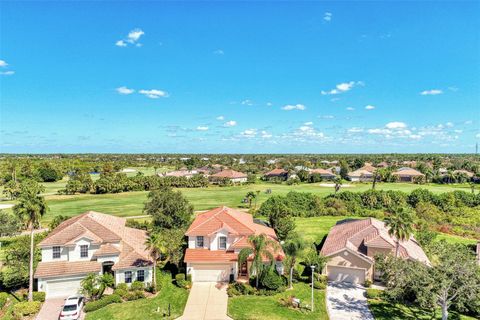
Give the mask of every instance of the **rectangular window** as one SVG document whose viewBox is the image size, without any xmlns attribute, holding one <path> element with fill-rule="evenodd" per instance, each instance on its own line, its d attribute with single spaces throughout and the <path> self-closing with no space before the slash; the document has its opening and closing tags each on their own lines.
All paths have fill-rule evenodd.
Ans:
<svg viewBox="0 0 480 320">
<path fill-rule="evenodd" d="M 125 274 L 125 283 L 132 283 L 132 272 L 130 271 L 126 271 Z"/>
<path fill-rule="evenodd" d="M 145 278 L 144 270 L 138 270 L 137 273 L 137 281 L 139 281 L 144 282 Z"/>
<path fill-rule="evenodd" d="M 80 248 L 80 257 L 83 258 L 87 258 L 88 256 L 88 245 L 81 245 Z"/>
<path fill-rule="evenodd" d="M 199 248 L 203 248 L 204 246 L 204 237 L 202 236 L 197 236 L 196 239 L 196 247 Z"/>
<path fill-rule="evenodd" d="M 55 259 L 59 259 L 61 256 L 61 252 L 60 254 L 61 249 L 60 246 L 54 246 L 52 249 L 52 258 Z"/>
<path fill-rule="evenodd" d="M 219 249 L 226 249 L 227 243 L 227 237 L 222 236 L 220 237 L 219 238 Z"/>
</svg>

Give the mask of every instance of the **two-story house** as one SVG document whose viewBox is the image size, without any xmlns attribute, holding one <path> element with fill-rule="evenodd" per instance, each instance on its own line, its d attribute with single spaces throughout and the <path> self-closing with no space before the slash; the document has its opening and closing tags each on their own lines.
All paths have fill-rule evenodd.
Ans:
<svg viewBox="0 0 480 320">
<path fill-rule="evenodd" d="M 67 220 L 62 223 L 56 228 L 43 240 L 38 245 L 41 249 L 42 258 L 37 267 L 34 275 L 38 282 L 38 291 L 46 292 L 47 298 L 62 297 L 78 293 L 81 287 L 81 281 L 89 273 L 95 273 L 100 274 L 109 273 L 113 275 L 116 283 L 131 283 L 137 280 L 146 283 L 151 282 L 153 269 L 151 260 L 145 247 L 146 235 L 145 231 L 131 228 L 125 226 L 126 219 L 96 212 L 90 211 Z"/>
<path fill-rule="evenodd" d="M 275 231 L 271 228 L 259 223 L 254 222 L 252 215 L 226 207 L 220 207 L 198 215 L 187 231 L 185 236 L 188 236 L 188 247 L 186 250 L 184 261 L 187 265 L 187 274 L 191 274 L 193 282 L 212 281 L 228 281 L 232 278 L 236 280 L 239 277 L 248 277 L 250 273 L 251 257 L 241 266 L 238 266 L 238 255 L 241 250 L 250 246 L 248 242 L 248 237 L 252 235 L 257 235 L 264 234 L 274 241 L 278 241 Z M 277 270 L 283 274 L 283 268 L 282 261 L 284 257 L 284 253 L 280 247 L 273 253 Z"/>
<path fill-rule="evenodd" d="M 329 280 L 363 284 L 367 280 L 379 280 L 380 273 L 375 268 L 375 255 L 380 254 L 396 254 L 397 240 L 388 233 L 388 228 L 383 221 L 372 218 L 367 219 L 342 221 L 333 227 L 330 231 L 324 243 L 320 253 L 329 258 L 323 271 L 327 275 Z M 399 257 L 419 261 L 429 265 L 430 263 L 428 258 L 413 236 L 408 240 L 399 242 Z"/>
</svg>

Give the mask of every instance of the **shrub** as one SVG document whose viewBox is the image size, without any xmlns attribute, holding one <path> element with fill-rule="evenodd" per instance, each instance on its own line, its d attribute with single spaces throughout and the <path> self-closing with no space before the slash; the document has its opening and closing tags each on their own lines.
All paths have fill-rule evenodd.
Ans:
<svg viewBox="0 0 480 320">
<path fill-rule="evenodd" d="M 84 310 L 85 312 L 89 312 L 97 310 L 106 306 L 113 303 L 122 303 L 122 299 L 119 295 L 115 294 L 111 294 L 113 295 L 106 296 L 96 301 L 92 301 L 85 304 Z"/>
<path fill-rule="evenodd" d="M 255 288 L 254 288 L 248 284 L 241 283 L 237 282 L 236 282 L 229 284 L 229 285 L 227 289 L 227 293 L 229 296 L 246 295 L 254 295 L 256 292 Z"/>
<path fill-rule="evenodd" d="M 131 291 L 127 293 L 126 297 L 125 297 L 127 301 L 129 301 L 141 299 L 145 297 L 145 295 L 143 291 L 138 290 L 136 291 Z"/>
<path fill-rule="evenodd" d="M 313 285 L 315 289 L 324 290 L 326 287 L 326 283 L 319 281 L 314 281 Z"/>
<path fill-rule="evenodd" d="M 186 279 L 186 281 L 191 282 L 192 282 L 192 274 L 187 274 Z"/>
<path fill-rule="evenodd" d="M 2 309 L 5 305 L 7 302 L 8 298 L 8 294 L 5 292 L 0 292 L 0 309 Z"/>
<path fill-rule="evenodd" d="M 382 290 L 370 288 L 369 287 L 366 291 L 366 297 L 369 299 L 378 299 L 380 298 L 382 294 Z"/>
<path fill-rule="evenodd" d="M 372 281 L 367 279 L 364 283 L 364 287 L 368 288 L 371 287 L 372 283 Z"/>
<path fill-rule="evenodd" d="M 185 274 L 181 273 L 180 273 L 176 275 L 175 278 L 177 286 L 181 287 L 182 288 L 186 288 L 188 287 L 190 283 L 185 280 Z"/>
<path fill-rule="evenodd" d="M 114 294 L 118 295 L 119 296 L 123 299 L 126 299 L 127 295 L 130 292 L 126 289 L 122 288 L 117 288 L 114 290 Z"/>
<path fill-rule="evenodd" d="M 145 288 L 145 286 L 143 282 L 139 281 L 135 281 L 131 284 L 130 289 L 130 291 L 143 291 Z"/>
<path fill-rule="evenodd" d="M 44 292 L 33 292 L 33 301 L 45 302 L 43 301 L 45 301 L 46 293 Z"/>
<path fill-rule="evenodd" d="M 284 286 L 285 283 L 283 277 L 278 274 L 273 268 L 268 268 L 266 269 L 265 269 L 261 276 L 260 282 L 263 287 L 270 290 L 276 290 L 283 286 Z"/>
<path fill-rule="evenodd" d="M 15 317 L 22 317 L 31 315 L 35 314 L 40 310 L 41 302 L 39 301 L 34 301 L 30 302 L 26 301 L 27 302 L 20 302 L 14 305 L 13 308 L 13 313 Z"/>
<path fill-rule="evenodd" d="M 116 288 L 116 289 L 120 289 L 128 291 L 128 289 L 129 289 L 127 284 L 125 283 L 121 283 L 117 285 Z"/>
</svg>

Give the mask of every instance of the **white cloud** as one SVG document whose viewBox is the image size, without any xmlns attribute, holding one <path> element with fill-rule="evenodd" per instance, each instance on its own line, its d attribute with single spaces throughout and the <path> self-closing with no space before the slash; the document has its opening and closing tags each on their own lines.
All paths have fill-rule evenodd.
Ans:
<svg viewBox="0 0 480 320">
<path fill-rule="evenodd" d="M 195 129 L 198 131 L 205 131 L 209 130 L 209 127 L 207 126 L 199 126 Z"/>
<path fill-rule="evenodd" d="M 274 104 L 270 102 L 267 102 L 266 104 L 267 106 L 271 106 Z"/>
<path fill-rule="evenodd" d="M 352 107 L 347 107 L 346 110 L 349 111 L 353 111 L 356 109 Z"/>
<path fill-rule="evenodd" d="M 133 89 L 131 89 L 124 86 L 116 88 L 116 91 L 120 94 L 124 95 L 128 95 L 133 93 L 136 91 Z"/>
<path fill-rule="evenodd" d="M 148 97 L 148 98 L 155 99 L 162 97 L 168 97 L 168 93 L 165 91 L 154 89 L 149 90 L 141 89 L 143 90 L 139 90 L 139 93 L 144 95 Z"/>
<path fill-rule="evenodd" d="M 306 108 L 307 107 L 302 104 L 297 104 L 295 105 L 284 105 L 286 106 L 282 107 L 282 110 L 290 111 L 291 110 L 300 110 L 302 111 L 306 109 Z"/>
<path fill-rule="evenodd" d="M 325 12 L 323 17 L 324 21 L 330 22 L 332 19 L 332 15 L 333 17 L 332 13 L 329 12 Z"/>
<path fill-rule="evenodd" d="M 138 47 L 142 46 L 142 44 L 138 42 L 140 39 L 145 33 L 144 31 L 138 28 L 135 28 L 129 32 L 126 38 L 119 40 L 115 42 L 115 45 L 121 47 L 127 47 L 129 43 Z"/>
<path fill-rule="evenodd" d="M 353 127 L 347 130 L 350 133 L 359 133 L 364 131 L 364 129 L 359 127 Z"/>
<path fill-rule="evenodd" d="M 390 134 L 392 131 L 388 129 L 380 128 L 376 128 L 372 129 L 368 129 L 368 133 L 373 134 L 381 134 L 383 135 Z"/>
<path fill-rule="evenodd" d="M 362 86 L 365 84 L 361 81 L 349 81 L 351 82 L 346 82 L 338 84 L 337 84 L 335 88 L 327 91 L 322 90 L 321 93 L 323 95 L 334 95 L 343 93 L 351 90 L 353 87 L 358 86 Z"/>
<path fill-rule="evenodd" d="M 469 125 L 473 123 L 473 121 L 472 120 L 468 120 L 464 122 L 465 125 Z"/>
<path fill-rule="evenodd" d="M 319 116 L 319 118 L 326 119 L 332 119 L 336 118 L 332 115 L 321 115 L 323 116 Z"/>
<path fill-rule="evenodd" d="M 224 51 L 222 49 L 218 49 L 212 52 L 216 55 L 224 55 Z"/>
<path fill-rule="evenodd" d="M 233 120 L 231 120 L 224 123 L 225 128 L 226 127 L 232 127 L 237 125 L 237 122 Z"/>
<path fill-rule="evenodd" d="M 221 116 L 216 117 L 216 120 L 223 121 L 225 119 L 223 115 L 219 115 Z"/>
<path fill-rule="evenodd" d="M 0 67 L 4 67 L 8 66 L 8 63 L 6 61 L 2 60 L 0 60 Z"/>
<path fill-rule="evenodd" d="M 450 127 L 450 128 L 454 126 L 455 125 L 451 122 L 447 122 L 445 125 L 448 127 Z"/>
<path fill-rule="evenodd" d="M 402 129 L 407 127 L 407 125 L 403 122 L 390 122 L 385 125 L 386 128 L 391 129 Z"/>
<path fill-rule="evenodd" d="M 475 137 L 478 138 L 480 138 L 480 133 L 477 133 Z"/>
<path fill-rule="evenodd" d="M 1 75 L 9 76 L 15 74 L 15 71 L 9 70 L 10 71 L 6 71 L 0 72 Z"/>
<path fill-rule="evenodd" d="M 272 134 L 271 134 L 266 131 L 261 131 L 261 134 L 262 138 L 267 138 L 265 139 L 270 138 L 272 137 Z"/>
<path fill-rule="evenodd" d="M 430 90 L 425 90 L 420 93 L 422 95 L 435 95 L 442 94 L 443 92 L 442 90 L 438 89 L 432 89 Z"/>
<path fill-rule="evenodd" d="M 256 136 L 257 134 L 257 129 L 248 129 L 241 132 L 241 136 L 248 138 L 252 138 Z"/>
<path fill-rule="evenodd" d="M 368 105 L 366 106 L 365 107 L 366 110 L 371 110 L 375 109 L 375 106 L 371 105 Z"/>
<path fill-rule="evenodd" d="M 305 126 L 309 126 L 313 125 L 313 122 L 309 121 L 311 122 L 305 122 L 304 124 Z"/>
<path fill-rule="evenodd" d="M 242 103 L 240 104 L 244 105 L 251 106 L 253 105 L 253 101 L 249 100 L 251 99 L 246 99 L 240 102 Z"/>
</svg>

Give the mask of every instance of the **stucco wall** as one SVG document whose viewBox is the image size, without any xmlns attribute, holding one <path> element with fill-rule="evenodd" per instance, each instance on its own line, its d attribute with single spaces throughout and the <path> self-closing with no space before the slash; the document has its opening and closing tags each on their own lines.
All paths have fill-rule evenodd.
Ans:
<svg viewBox="0 0 480 320">
<path fill-rule="evenodd" d="M 328 257 L 331 259 L 327 262 L 327 266 L 338 266 L 349 267 L 362 268 L 366 269 L 366 279 L 372 279 L 373 275 L 373 263 L 370 263 L 346 250 L 345 250 Z"/>
</svg>

